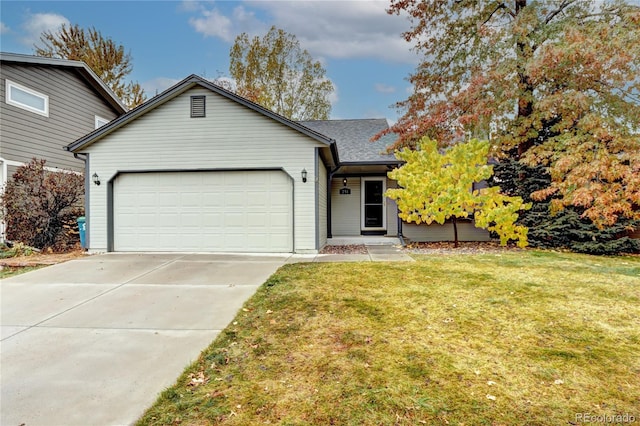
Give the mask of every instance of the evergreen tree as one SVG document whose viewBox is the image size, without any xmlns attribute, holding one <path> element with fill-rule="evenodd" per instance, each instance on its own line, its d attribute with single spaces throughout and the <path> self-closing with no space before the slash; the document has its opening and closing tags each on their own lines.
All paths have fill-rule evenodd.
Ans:
<svg viewBox="0 0 640 426">
<path fill-rule="evenodd" d="M 582 217 L 584 210 L 573 206 L 569 206 L 553 214 L 549 213 L 551 200 L 536 201 L 531 198 L 531 194 L 549 185 L 551 178 L 543 166 L 529 167 L 513 159 L 500 161 L 494 168 L 494 174 L 491 178 L 490 184 L 499 185 L 504 193 L 511 196 L 520 196 L 526 202 L 533 204 L 530 210 L 521 212 L 517 223 L 528 228 L 528 241 L 530 246 L 542 248 L 565 248 L 577 252 L 602 255 L 625 253 L 634 253 L 640 251 L 640 240 L 631 238 L 627 235 L 629 230 L 640 226 L 640 221 L 636 221 L 626 218 L 620 218 L 614 225 L 598 228 L 590 219 Z"/>
</svg>

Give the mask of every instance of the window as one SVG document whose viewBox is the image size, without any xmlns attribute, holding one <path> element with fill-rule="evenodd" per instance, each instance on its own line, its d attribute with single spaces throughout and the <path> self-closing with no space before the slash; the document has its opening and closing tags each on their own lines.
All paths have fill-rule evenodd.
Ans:
<svg viewBox="0 0 640 426">
<path fill-rule="evenodd" d="M 6 80 L 6 103 L 45 116 L 49 117 L 49 100 L 48 96 L 8 80 Z"/>
<path fill-rule="evenodd" d="M 198 118 L 206 116 L 206 106 L 205 102 L 206 96 L 191 96 L 191 118 Z"/>
<path fill-rule="evenodd" d="M 107 124 L 110 120 L 100 117 L 96 115 L 95 118 L 95 129 L 97 129 Z"/>
</svg>

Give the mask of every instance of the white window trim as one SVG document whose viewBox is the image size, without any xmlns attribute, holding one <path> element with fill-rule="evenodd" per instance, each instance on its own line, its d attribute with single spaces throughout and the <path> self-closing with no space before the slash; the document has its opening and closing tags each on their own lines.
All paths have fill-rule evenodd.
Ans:
<svg viewBox="0 0 640 426">
<path fill-rule="evenodd" d="M 95 129 L 97 129 L 109 123 L 110 120 L 104 118 L 97 115 L 95 115 Z M 103 122 L 102 123 L 102 124 L 99 123 Z"/>
<path fill-rule="evenodd" d="M 6 103 L 29 111 L 34 113 L 48 117 L 49 115 L 49 97 L 46 95 L 11 81 L 7 79 L 5 87 L 6 99 Z M 14 87 L 30 94 L 42 98 L 44 101 L 44 111 L 11 99 L 11 88 Z"/>
</svg>

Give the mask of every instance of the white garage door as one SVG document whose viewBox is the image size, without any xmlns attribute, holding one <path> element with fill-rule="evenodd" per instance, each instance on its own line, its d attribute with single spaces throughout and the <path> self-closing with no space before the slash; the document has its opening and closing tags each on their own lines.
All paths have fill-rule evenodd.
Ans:
<svg viewBox="0 0 640 426">
<path fill-rule="evenodd" d="M 233 252 L 289 252 L 293 251 L 292 214 L 292 185 L 288 176 L 282 171 L 245 171 L 241 172 L 177 172 L 131 173 L 118 176 L 114 184 L 114 250 L 119 251 L 210 251 Z"/>
</svg>

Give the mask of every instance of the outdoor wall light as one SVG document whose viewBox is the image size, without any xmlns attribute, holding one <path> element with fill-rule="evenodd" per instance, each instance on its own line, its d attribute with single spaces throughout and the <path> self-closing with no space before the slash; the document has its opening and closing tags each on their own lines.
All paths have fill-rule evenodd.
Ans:
<svg viewBox="0 0 640 426">
<path fill-rule="evenodd" d="M 302 179 L 303 183 L 306 183 L 307 181 L 307 173 L 306 169 L 303 169 L 301 172 Z"/>
<path fill-rule="evenodd" d="M 94 173 L 92 176 L 92 180 L 95 185 L 99 186 L 101 182 L 100 181 L 99 177 L 97 173 Z"/>
<path fill-rule="evenodd" d="M 346 187 L 348 182 L 346 177 L 344 177 L 342 183 L 343 181 L 343 186 Z"/>
</svg>

